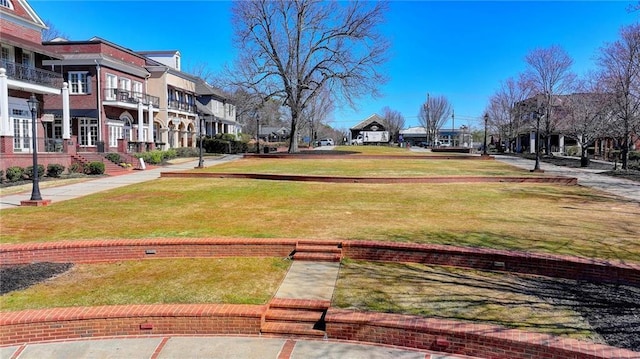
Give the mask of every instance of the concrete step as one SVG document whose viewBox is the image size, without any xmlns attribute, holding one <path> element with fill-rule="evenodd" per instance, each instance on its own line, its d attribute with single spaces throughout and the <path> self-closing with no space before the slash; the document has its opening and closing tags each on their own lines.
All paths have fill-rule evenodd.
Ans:
<svg viewBox="0 0 640 359">
<path fill-rule="evenodd" d="M 276 334 L 286 336 L 298 336 L 318 338 L 323 338 L 326 334 L 325 330 L 316 329 L 314 328 L 315 324 L 311 323 L 302 323 L 280 322 L 267 322 L 262 325 L 261 332 L 265 334 Z"/>
</svg>

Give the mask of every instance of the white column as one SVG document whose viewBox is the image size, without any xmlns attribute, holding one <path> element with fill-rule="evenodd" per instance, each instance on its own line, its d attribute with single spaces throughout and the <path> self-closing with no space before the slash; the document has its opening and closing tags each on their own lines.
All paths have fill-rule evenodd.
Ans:
<svg viewBox="0 0 640 359">
<path fill-rule="evenodd" d="M 70 107 L 69 94 L 68 83 L 64 82 L 61 92 L 62 96 L 62 135 L 63 139 L 67 140 L 71 138 L 71 133 L 70 129 L 71 125 L 70 116 Z"/>
<path fill-rule="evenodd" d="M 148 142 L 152 143 L 155 142 L 154 133 L 154 124 L 153 117 L 154 119 L 153 107 L 151 103 L 149 103 L 148 108 L 148 118 L 149 122 L 148 127 Z"/>
<path fill-rule="evenodd" d="M 559 151 L 561 154 L 565 154 L 565 138 L 563 134 L 560 134 L 559 137 Z"/>
<path fill-rule="evenodd" d="M 7 136 L 12 136 L 9 115 L 8 88 L 8 79 L 5 68 L 0 68 L 0 135 Z"/>
<path fill-rule="evenodd" d="M 137 141 L 139 142 L 143 142 L 143 133 L 145 128 L 144 127 L 144 123 L 143 119 L 144 119 L 143 115 L 144 115 L 143 105 L 141 100 L 139 100 L 138 103 L 138 132 Z"/>
<path fill-rule="evenodd" d="M 530 153 L 535 153 L 536 145 L 536 133 L 535 131 L 531 131 L 530 134 Z"/>
</svg>

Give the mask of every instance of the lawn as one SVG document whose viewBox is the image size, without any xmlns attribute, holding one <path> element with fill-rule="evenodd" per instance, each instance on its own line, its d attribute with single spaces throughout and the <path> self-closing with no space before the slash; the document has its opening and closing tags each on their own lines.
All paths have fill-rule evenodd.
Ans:
<svg viewBox="0 0 640 359">
<path fill-rule="evenodd" d="M 596 258 L 615 259 L 640 262 L 640 244 L 637 240 L 637 220 L 640 216 L 640 206 L 578 186 L 502 183 L 480 184 L 346 184 L 226 179 L 191 179 L 165 178 L 54 204 L 44 208 L 20 208 L 2 211 L 2 243 L 16 243 L 92 239 L 188 237 L 314 238 L 319 239 L 368 240 L 434 243 L 567 254 Z"/>
<path fill-rule="evenodd" d="M 77 264 L 69 271 L 52 279 L 20 291 L 14 291 L 0 297 L 0 310 L 18 310 L 54 307 L 116 305 L 123 304 L 214 303 L 243 304 L 265 304 L 275 293 L 291 262 L 278 258 L 203 258 L 183 259 L 163 259 L 139 261 L 123 261 L 115 263 Z"/>
<path fill-rule="evenodd" d="M 497 161 L 454 160 L 438 159 L 410 159 L 400 158 L 391 160 L 384 159 L 359 158 L 347 155 L 344 159 L 315 159 L 293 158 L 289 159 L 249 158 L 201 169 L 191 171 L 191 172 L 222 173 L 250 173 L 329 176 L 374 177 L 417 177 L 440 176 L 535 176 L 531 172 L 519 169 Z"/>
</svg>

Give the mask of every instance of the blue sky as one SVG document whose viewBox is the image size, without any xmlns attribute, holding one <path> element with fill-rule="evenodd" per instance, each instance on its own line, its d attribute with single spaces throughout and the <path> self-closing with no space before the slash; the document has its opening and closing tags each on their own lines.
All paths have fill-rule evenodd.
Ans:
<svg viewBox="0 0 640 359">
<path fill-rule="evenodd" d="M 384 66 L 390 81 L 381 87 L 382 98 L 361 98 L 356 109 L 340 108 L 334 113 L 332 126 L 337 129 L 348 128 L 386 106 L 399 111 L 405 116 L 407 126 L 418 125 L 417 112 L 427 93 L 446 96 L 454 107 L 456 127 L 463 125 L 479 126 L 489 98 L 504 80 L 525 71 L 524 57 L 531 50 L 556 44 L 564 48 L 574 60 L 573 70 L 579 74 L 595 69 L 598 50 L 606 43 L 617 40 L 620 28 L 640 20 L 640 12 L 628 13 L 626 7 L 638 1 L 489 1 L 391 1 L 383 31 L 392 42 L 390 61 Z M 230 12 L 231 1 L 169 1 L 163 0 L 129 1 L 31 0 L 30 4 L 43 20 L 47 20 L 72 40 L 87 40 L 95 35 L 133 50 L 179 50 L 182 54 L 183 70 L 204 63 L 215 73 L 225 64 L 232 61 L 237 50 L 233 47 Z"/>
</svg>

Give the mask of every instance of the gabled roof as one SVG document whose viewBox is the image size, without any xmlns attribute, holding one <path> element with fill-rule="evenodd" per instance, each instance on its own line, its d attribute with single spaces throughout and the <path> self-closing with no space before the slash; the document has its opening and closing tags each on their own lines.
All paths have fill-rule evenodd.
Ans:
<svg viewBox="0 0 640 359">
<path fill-rule="evenodd" d="M 380 116 L 376 114 L 373 114 L 350 129 L 353 130 L 361 130 L 370 125 L 374 123 L 374 122 L 384 126 L 384 119 Z"/>
<path fill-rule="evenodd" d="M 218 99 L 228 102 L 229 96 L 223 91 L 210 85 L 203 80 L 199 78 L 196 84 L 196 93 L 200 96 L 212 96 Z"/>
<path fill-rule="evenodd" d="M 12 17 L 16 20 L 29 23 L 31 26 L 35 26 L 41 29 L 46 29 L 48 28 L 44 22 L 37 14 L 29 4 L 26 0 L 11 0 L 12 6 L 13 4 L 13 9 L 6 8 L 4 7 L 0 7 L 0 13 L 2 14 L 2 18 L 5 19 L 5 15 Z M 3 39 L 5 34 L 3 34 Z"/>
</svg>

